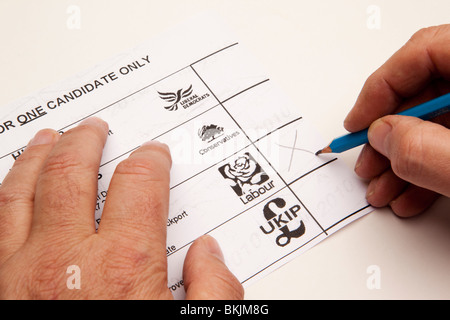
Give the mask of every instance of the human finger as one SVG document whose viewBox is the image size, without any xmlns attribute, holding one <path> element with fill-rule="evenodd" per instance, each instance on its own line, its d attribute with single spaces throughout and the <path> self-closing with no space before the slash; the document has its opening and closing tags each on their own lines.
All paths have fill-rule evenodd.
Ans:
<svg viewBox="0 0 450 320">
<path fill-rule="evenodd" d="M 385 170 L 385 172 L 371 180 L 368 186 L 366 196 L 367 201 L 373 206 L 378 207 L 383 207 L 387 205 L 401 194 L 408 184 L 409 183 L 395 175 L 395 173 L 391 169 Z"/>
<path fill-rule="evenodd" d="M 92 117 L 85 120 L 76 127 L 64 133 L 52 150 L 44 164 L 37 181 L 35 200 L 35 210 L 32 225 L 31 234 L 43 236 L 68 235 L 69 239 L 76 239 L 95 233 L 94 217 L 97 188 L 98 170 L 104 145 L 106 141 L 108 129 L 107 123 L 100 119 Z"/>
<path fill-rule="evenodd" d="M 164 144 L 154 141 L 142 145 L 125 160 L 118 164 L 111 180 L 105 205 L 103 211 L 98 233 L 118 241 L 131 241 L 135 246 L 154 254 L 153 258 L 162 262 L 166 260 L 166 227 L 169 203 L 169 192 L 171 161 L 169 148 Z"/>
<path fill-rule="evenodd" d="M 390 115 L 382 118 L 374 122 L 370 127 L 368 133 L 369 141 L 373 148 L 388 158 L 390 161 L 393 172 L 400 178 L 420 187 L 431 190 L 450 197 L 450 166 L 448 165 L 450 158 L 450 150 L 448 146 L 450 142 L 450 130 L 438 124 L 413 117 Z"/>
<path fill-rule="evenodd" d="M 373 121 L 387 114 L 393 113 L 405 100 L 419 94 L 434 78 L 440 78 L 450 82 L 450 42 L 450 24 L 423 29 L 414 34 L 411 39 L 367 79 L 353 108 L 346 117 L 344 124 L 346 129 L 353 132 L 367 128 Z"/>
<path fill-rule="evenodd" d="M 390 206 L 394 213 L 401 217 L 410 217 L 418 214 L 429 208 L 440 195 L 433 191 L 420 187 L 413 185 L 409 185 L 404 192 L 403 192 L 395 199 L 389 203 Z"/>
<path fill-rule="evenodd" d="M 389 168 L 390 164 L 389 160 L 374 149 L 370 144 L 366 144 L 361 151 L 359 156 L 356 162 L 355 169 L 355 173 L 359 176 L 364 179 L 371 179 L 381 174 Z"/>
<path fill-rule="evenodd" d="M 216 240 L 209 235 L 205 235 L 196 240 L 189 249 L 184 263 L 183 276 L 186 292 L 186 299 L 193 300 L 236 300 L 243 299 L 244 295 L 244 291 L 242 285 L 226 266 L 224 262 L 224 258 L 221 250 Z"/>
<path fill-rule="evenodd" d="M 50 129 L 43 129 L 37 133 L 33 139 L 29 142 L 25 150 L 16 160 L 13 166 L 0 187 L 0 262 L 20 248 L 28 237 L 30 227 L 33 214 L 34 198 L 35 194 L 36 182 L 41 168 L 48 155 L 59 138 L 59 133 Z"/>
</svg>

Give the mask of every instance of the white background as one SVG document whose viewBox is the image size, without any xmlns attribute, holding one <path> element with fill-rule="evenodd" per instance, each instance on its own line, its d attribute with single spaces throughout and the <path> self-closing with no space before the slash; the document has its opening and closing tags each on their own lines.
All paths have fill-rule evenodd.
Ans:
<svg viewBox="0 0 450 320">
<path fill-rule="evenodd" d="M 449 22 L 450 2 L 446 0 L 338 0 L 305 1 L 301 0 L 226 0 L 155 1 L 83 0 L 37 1 L 0 0 L 0 107 L 28 94 L 86 69 L 122 51 L 133 47 L 199 12 L 210 9 L 216 10 L 236 33 L 240 41 L 266 68 L 270 78 L 282 88 L 288 96 L 302 106 L 304 115 L 314 122 L 323 135 L 330 140 L 336 136 L 345 133 L 342 122 L 355 100 L 366 78 L 409 39 L 412 34 L 420 28 Z M 415 299 L 450 299 L 450 200 L 442 197 L 428 212 L 414 219 L 399 219 L 387 208 L 379 209 L 346 227 L 315 247 L 246 290 L 246 299 Z M 380 289 L 369 289 L 366 283 L 371 274 L 366 271 L 376 265 L 380 272 Z M 343 158 L 350 168 L 354 165 L 359 149 L 344 153 Z M 194 47 L 209 39 L 198 39 L 195 34 L 186 34 Z"/>
</svg>

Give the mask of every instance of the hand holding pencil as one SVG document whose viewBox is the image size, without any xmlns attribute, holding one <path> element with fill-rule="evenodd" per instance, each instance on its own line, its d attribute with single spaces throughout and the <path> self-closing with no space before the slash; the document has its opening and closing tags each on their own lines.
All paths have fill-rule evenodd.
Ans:
<svg viewBox="0 0 450 320">
<path fill-rule="evenodd" d="M 345 128 L 351 132 L 355 132 L 368 128 L 368 139 L 370 144 L 365 145 L 356 163 L 355 171 L 360 177 L 370 180 L 366 196 L 369 203 L 377 207 L 389 205 L 396 214 L 403 217 L 415 215 L 429 207 L 439 195 L 450 197 L 450 112 L 439 116 L 430 121 L 425 121 L 415 117 L 391 115 L 450 92 L 450 24 L 420 30 L 382 66 L 368 78 L 353 108 L 348 115 L 344 123 Z"/>
</svg>

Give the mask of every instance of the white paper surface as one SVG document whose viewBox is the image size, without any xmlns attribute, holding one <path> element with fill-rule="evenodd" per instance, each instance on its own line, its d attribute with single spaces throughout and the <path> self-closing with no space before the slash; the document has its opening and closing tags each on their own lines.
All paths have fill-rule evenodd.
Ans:
<svg viewBox="0 0 450 320">
<path fill-rule="evenodd" d="M 167 245 L 168 269 L 168 286 L 177 300 L 184 297 L 182 270 L 184 258 L 191 243 L 206 232 L 216 238 L 221 246 L 228 266 L 245 286 L 292 259 L 350 222 L 371 211 L 365 199 L 365 187 L 335 155 L 314 156 L 314 152 L 327 144 L 302 115 L 302 110 L 321 106 L 302 105 L 301 99 L 290 102 L 271 81 L 264 71 L 245 50 L 236 37 L 219 23 L 216 16 L 205 15 L 189 21 L 136 48 L 123 53 L 71 78 L 35 93 L 1 109 L 0 124 L 0 180 L 4 177 L 31 137 L 41 128 L 49 127 L 63 132 L 75 126 L 84 118 L 94 115 L 102 118 L 109 123 L 110 131 L 99 172 L 99 185 L 95 218 L 99 224 L 109 183 L 116 165 L 145 141 L 155 139 L 170 145 L 173 160 Z"/>
</svg>

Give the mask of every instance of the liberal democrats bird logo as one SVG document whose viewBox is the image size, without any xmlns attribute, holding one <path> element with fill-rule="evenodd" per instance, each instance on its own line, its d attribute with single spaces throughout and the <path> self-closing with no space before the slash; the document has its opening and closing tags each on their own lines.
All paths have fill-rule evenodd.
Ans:
<svg viewBox="0 0 450 320">
<path fill-rule="evenodd" d="M 176 93 L 170 92 L 166 93 L 157 91 L 160 97 L 160 98 L 172 104 L 168 106 L 163 107 L 170 111 L 174 111 L 178 109 L 178 105 L 177 105 L 181 100 L 183 98 L 187 97 L 192 94 L 193 89 L 191 84 L 188 89 L 184 90 L 183 89 L 179 89 Z"/>
</svg>

